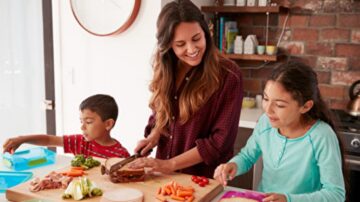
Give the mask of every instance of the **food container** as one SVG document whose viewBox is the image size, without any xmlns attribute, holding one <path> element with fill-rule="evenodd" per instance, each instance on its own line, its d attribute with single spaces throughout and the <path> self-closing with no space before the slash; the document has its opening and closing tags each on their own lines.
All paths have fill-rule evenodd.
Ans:
<svg viewBox="0 0 360 202">
<path fill-rule="evenodd" d="M 25 182 L 31 178 L 33 174 L 31 173 L 33 172 L 20 172 L 4 171 L 0 171 L 0 193 L 4 193 L 7 189 L 17 185 L 21 183 Z"/>
<path fill-rule="evenodd" d="M 3 164 L 7 167 L 16 171 L 20 171 L 30 169 L 55 163 L 55 152 L 49 150 L 42 147 L 36 147 L 38 148 L 34 148 L 26 150 L 18 151 L 13 154 L 8 153 L 8 152 L 3 155 Z"/>
<path fill-rule="evenodd" d="M 252 191 L 228 191 L 220 198 L 219 202 L 234 201 L 236 201 L 236 199 L 248 199 L 248 201 L 261 202 L 265 198 L 265 194 L 263 193 Z"/>
</svg>

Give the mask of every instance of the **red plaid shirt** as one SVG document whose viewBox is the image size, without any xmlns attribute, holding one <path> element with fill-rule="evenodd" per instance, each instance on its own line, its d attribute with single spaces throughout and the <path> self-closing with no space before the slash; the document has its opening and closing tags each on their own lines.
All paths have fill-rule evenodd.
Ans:
<svg viewBox="0 0 360 202">
<path fill-rule="evenodd" d="M 227 162 L 233 156 L 234 144 L 237 134 L 239 120 L 242 102 L 243 94 L 242 76 L 238 66 L 229 60 L 223 59 L 220 64 L 228 67 L 233 73 L 228 72 L 224 73 L 223 80 L 223 84 L 198 111 L 183 125 L 178 120 L 179 109 L 178 104 L 178 99 L 185 83 L 191 81 L 191 70 L 186 76 L 178 91 L 174 90 L 173 95 L 172 104 L 174 113 L 173 122 L 170 123 L 169 127 L 170 135 L 161 135 L 157 147 L 156 157 L 160 159 L 168 159 L 181 154 L 197 146 L 197 148 L 203 160 L 203 162 L 188 168 L 178 171 L 189 174 L 205 176 L 212 178 L 215 169 L 219 164 Z M 149 135 L 154 125 L 155 119 L 152 115 L 145 129 L 145 136 Z"/>
<path fill-rule="evenodd" d="M 93 140 L 91 141 L 86 141 L 86 139 L 82 136 L 84 135 L 67 135 L 63 136 L 64 148 L 64 152 L 67 153 L 73 153 L 74 155 L 81 154 L 82 154 L 87 157 L 90 156 L 105 158 L 116 157 L 124 158 L 129 157 L 129 154 L 127 150 L 116 140 L 116 144 L 109 146 L 104 146 L 99 144 Z"/>
</svg>

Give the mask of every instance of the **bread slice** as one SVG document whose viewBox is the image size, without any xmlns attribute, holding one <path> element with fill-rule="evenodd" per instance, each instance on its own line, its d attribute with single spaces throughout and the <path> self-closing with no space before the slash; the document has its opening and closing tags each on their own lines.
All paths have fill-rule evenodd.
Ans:
<svg viewBox="0 0 360 202">
<path fill-rule="evenodd" d="M 110 158 L 105 161 L 105 168 L 109 174 L 110 178 L 110 180 L 114 183 L 136 182 L 145 180 L 145 172 L 144 168 L 136 169 L 132 169 L 128 167 L 128 164 L 126 164 L 118 170 L 111 173 L 109 173 L 110 169 L 112 165 L 113 165 L 125 159 L 123 158 Z"/>
</svg>

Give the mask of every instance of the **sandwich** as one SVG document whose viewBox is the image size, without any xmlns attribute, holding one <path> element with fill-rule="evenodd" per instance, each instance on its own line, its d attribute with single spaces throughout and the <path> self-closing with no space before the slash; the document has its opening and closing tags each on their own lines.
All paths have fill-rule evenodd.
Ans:
<svg viewBox="0 0 360 202">
<path fill-rule="evenodd" d="M 111 182 L 116 183 L 137 182 L 146 180 L 145 179 L 145 172 L 144 168 L 134 169 L 128 167 L 128 163 L 134 160 L 135 159 L 132 155 L 131 157 L 125 159 L 121 158 L 110 158 L 105 161 L 104 165 L 102 165 L 101 170 L 102 174 L 108 174 Z"/>
</svg>

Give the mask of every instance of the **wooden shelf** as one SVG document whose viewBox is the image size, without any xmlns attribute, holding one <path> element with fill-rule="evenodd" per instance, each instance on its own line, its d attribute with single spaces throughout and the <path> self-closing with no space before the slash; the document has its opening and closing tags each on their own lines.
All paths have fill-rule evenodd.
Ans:
<svg viewBox="0 0 360 202">
<path fill-rule="evenodd" d="M 227 13 L 267 13 L 265 12 L 274 13 L 279 13 L 280 11 L 280 6 L 268 6 L 264 7 L 254 6 L 253 7 L 247 6 L 202 6 L 201 9 L 204 12 L 208 12 Z"/>
<path fill-rule="evenodd" d="M 263 61 L 270 61 L 274 62 L 277 61 L 277 55 L 269 55 L 263 54 L 265 55 L 251 54 L 224 54 L 224 56 L 230 59 L 237 60 L 246 60 Z"/>
</svg>

